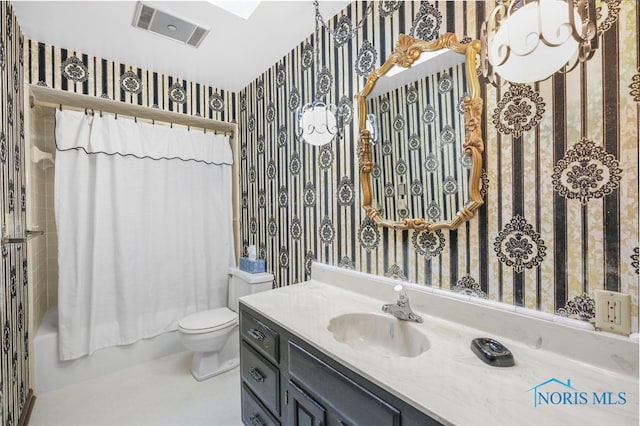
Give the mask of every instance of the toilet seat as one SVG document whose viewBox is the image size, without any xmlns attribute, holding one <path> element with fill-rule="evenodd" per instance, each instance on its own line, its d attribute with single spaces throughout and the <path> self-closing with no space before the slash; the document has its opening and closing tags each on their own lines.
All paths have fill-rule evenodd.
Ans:
<svg viewBox="0 0 640 426">
<path fill-rule="evenodd" d="M 181 332 L 188 334 L 197 334 L 206 333 L 230 327 L 238 324 L 238 314 L 226 307 L 216 309 L 198 312 L 190 315 L 180 320 L 178 325 Z"/>
</svg>

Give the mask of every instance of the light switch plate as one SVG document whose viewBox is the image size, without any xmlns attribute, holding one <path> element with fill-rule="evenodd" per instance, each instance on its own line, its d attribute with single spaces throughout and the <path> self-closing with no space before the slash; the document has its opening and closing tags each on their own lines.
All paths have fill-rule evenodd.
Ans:
<svg viewBox="0 0 640 426">
<path fill-rule="evenodd" d="M 631 309 L 630 296 L 627 294 L 605 290 L 595 290 L 596 319 L 596 328 L 602 330 L 625 335 L 629 335 L 631 331 L 631 322 L 630 311 Z"/>
</svg>

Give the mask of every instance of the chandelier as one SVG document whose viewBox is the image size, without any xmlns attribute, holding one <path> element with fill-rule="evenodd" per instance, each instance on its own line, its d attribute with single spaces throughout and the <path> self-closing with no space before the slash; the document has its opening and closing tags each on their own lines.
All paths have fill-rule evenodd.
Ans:
<svg viewBox="0 0 640 426">
<path fill-rule="evenodd" d="M 352 38 L 362 26 L 365 18 L 371 10 L 373 2 L 370 3 L 358 24 L 350 30 L 341 29 L 333 30 L 325 23 L 320 13 L 318 1 L 314 2 L 315 12 L 315 22 L 314 45 L 315 61 L 314 70 L 315 92 L 313 96 L 313 101 L 297 108 L 294 113 L 295 125 L 295 131 L 298 138 L 312 145 L 319 146 L 329 143 L 336 137 L 340 137 L 343 130 L 343 121 L 345 113 L 342 108 L 324 101 L 324 94 L 317 95 L 321 92 L 317 87 L 322 83 L 319 72 L 320 66 L 319 37 L 320 24 L 325 28 L 338 44 L 342 45 Z"/>
<path fill-rule="evenodd" d="M 483 49 L 481 63 L 483 76 L 494 84 L 499 84 L 503 80 L 515 83 L 527 83 L 545 80 L 557 71 L 568 72 L 575 68 L 577 64 L 591 58 L 598 46 L 595 0 L 501 0 L 482 25 L 481 34 Z"/>
</svg>

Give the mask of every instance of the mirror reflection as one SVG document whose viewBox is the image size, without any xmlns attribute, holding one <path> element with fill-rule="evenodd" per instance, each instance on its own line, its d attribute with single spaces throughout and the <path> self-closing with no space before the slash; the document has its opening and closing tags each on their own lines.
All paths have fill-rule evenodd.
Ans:
<svg viewBox="0 0 640 426">
<path fill-rule="evenodd" d="M 377 134 L 372 136 L 372 183 L 373 199 L 378 210 L 386 217 L 395 221 L 413 217 L 424 217 L 431 221 L 451 221 L 468 200 L 468 183 L 472 157 L 464 153 L 464 97 L 468 95 L 463 55 L 449 50 L 441 50 L 442 54 L 407 69 L 394 67 L 378 81 L 374 90 L 367 98 L 368 120 Z M 405 70 L 397 73 L 391 73 L 395 69 Z"/>
<path fill-rule="evenodd" d="M 453 34 L 446 34 L 434 42 L 425 42 L 402 34 L 393 53 L 381 68 L 372 72 L 363 91 L 357 96 L 360 103 L 360 164 L 363 186 L 363 207 L 378 225 L 402 229 L 424 229 L 455 228 L 462 222 L 472 217 L 482 201 L 479 191 L 483 144 L 480 135 L 479 120 L 482 101 L 478 96 L 478 84 L 475 72 L 475 52 L 480 48 L 477 40 L 467 44 L 459 44 Z"/>
</svg>

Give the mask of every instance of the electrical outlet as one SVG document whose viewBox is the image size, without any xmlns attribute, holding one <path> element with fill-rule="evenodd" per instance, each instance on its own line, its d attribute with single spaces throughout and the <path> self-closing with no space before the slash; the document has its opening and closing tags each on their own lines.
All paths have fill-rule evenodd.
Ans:
<svg viewBox="0 0 640 426">
<path fill-rule="evenodd" d="M 595 290 L 596 318 L 596 328 L 604 331 L 608 331 L 625 335 L 629 335 L 631 331 L 631 323 L 630 312 L 631 308 L 630 297 L 628 294 L 621 293 L 604 290 Z"/>
</svg>

